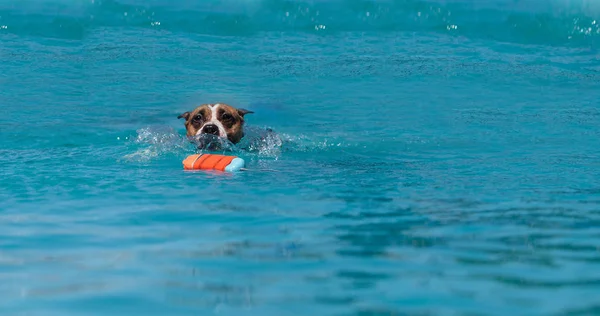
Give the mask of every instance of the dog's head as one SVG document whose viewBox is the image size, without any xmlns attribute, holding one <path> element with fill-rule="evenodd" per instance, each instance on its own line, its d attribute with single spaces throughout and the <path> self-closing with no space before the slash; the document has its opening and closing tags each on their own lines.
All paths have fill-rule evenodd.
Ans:
<svg viewBox="0 0 600 316">
<path fill-rule="evenodd" d="M 188 137 L 193 137 L 207 135 L 223 138 L 227 138 L 231 143 L 236 144 L 241 140 L 244 135 L 243 127 L 245 114 L 254 113 L 245 109 L 238 109 L 223 103 L 217 103 L 215 104 L 204 104 L 199 106 L 190 112 L 185 112 L 179 115 L 178 119 L 184 118 Z"/>
</svg>

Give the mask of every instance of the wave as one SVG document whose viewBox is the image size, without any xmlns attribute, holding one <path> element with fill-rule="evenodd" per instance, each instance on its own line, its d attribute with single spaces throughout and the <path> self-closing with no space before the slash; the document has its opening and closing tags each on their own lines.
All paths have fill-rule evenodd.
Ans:
<svg viewBox="0 0 600 316">
<path fill-rule="evenodd" d="M 117 27 L 135 27 L 167 31 L 226 36 L 250 36 L 265 32 L 302 32 L 326 35 L 344 32 L 428 32 L 517 43 L 595 47 L 600 37 L 600 3 L 592 1 L 524 1 L 517 4 L 507 1 L 421 1 L 417 0 L 393 1 L 339 0 L 333 1 L 295 1 L 275 0 L 253 1 L 199 1 L 195 3 L 184 1 L 94 0 L 84 3 L 73 1 L 55 0 L 51 1 L 22 1 L 17 4 L 6 1 L 0 2 L 0 33 L 54 37 L 81 40 L 98 28 Z"/>
</svg>

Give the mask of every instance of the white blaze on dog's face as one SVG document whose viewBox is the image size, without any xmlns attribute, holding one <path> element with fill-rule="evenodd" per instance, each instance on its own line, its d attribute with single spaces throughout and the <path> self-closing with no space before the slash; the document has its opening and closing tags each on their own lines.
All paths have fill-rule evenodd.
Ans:
<svg viewBox="0 0 600 316">
<path fill-rule="evenodd" d="M 187 132 L 187 136 L 197 136 L 203 134 L 208 134 L 226 138 L 234 144 L 239 142 L 244 135 L 243 129 L 244 121 L 244 115 L 254 112 L 243 109 L 237 109 L 229 105 L 222 103 L 204 104 L 190 112 L 186 112 L 178 116 L 178 118 L 185 118 L 185 125 Z"/>
</svg>

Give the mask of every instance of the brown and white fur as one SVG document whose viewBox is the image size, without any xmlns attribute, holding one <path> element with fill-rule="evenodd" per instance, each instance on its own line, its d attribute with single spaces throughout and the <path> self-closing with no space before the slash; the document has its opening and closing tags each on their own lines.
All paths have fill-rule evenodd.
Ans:
<svg viewBox="0 0 600 316">
<path fill-rule="evenodd" d="M 217 103 L 213 104 L 203 104 L 199 106 L 192 111 L 183 113 L 178 116 L 178 119 L 185 118 L 184 124 L 187 131 L 187 137 L 195 137 L 205 135 L 211 135 L 223 138 L 227 138 L 231 143 L 236 144 L 244 137 L 244 115 L 255 112 L 244 109 L 239 109 L 224 103 Z"/>
</svg>

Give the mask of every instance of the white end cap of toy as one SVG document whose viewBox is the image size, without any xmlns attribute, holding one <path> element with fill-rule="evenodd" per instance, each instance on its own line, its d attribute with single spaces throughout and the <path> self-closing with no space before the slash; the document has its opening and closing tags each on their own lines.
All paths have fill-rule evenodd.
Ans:
<svg viewBox="0 0 600 316">
<path fill-rule="evenodd" d="M 245 162 L 242 158 L 236 157 L 230 163 L 225 169 L 226 172 L 234 172 L 239 171 L 243 168 L 245 167 Z"/>
</svg>

